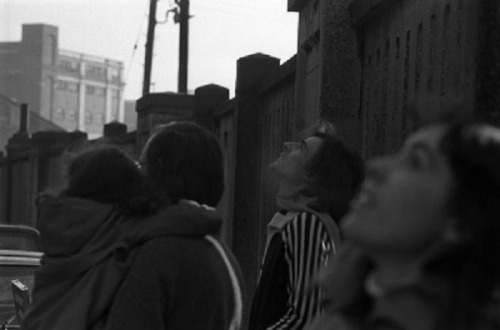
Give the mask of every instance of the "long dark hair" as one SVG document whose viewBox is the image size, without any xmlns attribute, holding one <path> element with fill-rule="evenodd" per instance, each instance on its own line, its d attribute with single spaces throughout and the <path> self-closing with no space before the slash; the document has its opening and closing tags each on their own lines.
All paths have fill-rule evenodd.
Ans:
<svg viewBox="0 0 500 330">
<path fill-rule="evenodd" d="M 330 133 L 316 132 L 312 136 L 318 137 L 323 141 L 317 153 L 313 157 L 307 167 L 309 183 L 303 194 L 316 197 L 316 201 L 309 206 L 318 211 L 324 211 L 330 214 L 337 222 L 345 215 L 348 210 L 350 201 L 356 193 L 364 177 L 364 165 L 362 160 L 358 153 L 349 147 L 337 136 Z"/>
<path fill-rule="evenodd" d="M 467 118 L 460 118 L 445 126 L 447 128 L 441 142 L 441 149 L 448 160 L 450 168 L 454 178 L 454 185 L 450 205 L 450 211 L 457 220 L 458 230 L 464 242 L 457 251 L 457 255 L 451 255 L 449 260 L 455 260 L 452 275 L 456 280 L 455 299 L 449 314 L 449 318 L 456 323 L 453 328 L 460 329 L 469 329 L 476 320 L 486 302 L 491 301 L 493 293 L 498 293 L 500 278 L 500 129 L 488 125 L 476 123 Z"/>
<path fill-rule="evenodd" d="M 150 138 L 146 145 L 142 158 L 149 182 L 155 186 L 158 193 L 171 203 L 175 203 L 180 199 L 193 200 L 211 206 L 216 206 L 221 199 L 224 188 L 224 168 L 222 151 L 216 138 L 209 130 L 192 122 L 176 122 L 165 126 Z"/>
<path fill-rule="evenodd" d="M 149 214 L 156 211 L 158 202 L 157 202 L 148 188 L 146 181 L 137 167 L 133 159 L 120 149 L 112 146 L 100 146 L 85 150 L 76 156 L 72 161 L 69 167 L 67 175 L 68 179 L 68 187 L 62 194 L 71 197 L 75 197 L 93 200 L 102 203 L 115 205 L 121 212 L 135 214 Z"/>
</svg>

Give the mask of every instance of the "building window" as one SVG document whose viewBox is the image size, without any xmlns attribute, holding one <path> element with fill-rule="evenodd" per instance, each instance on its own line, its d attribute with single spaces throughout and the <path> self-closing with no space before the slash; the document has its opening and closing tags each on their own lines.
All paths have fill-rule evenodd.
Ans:
<svg viewBox="0 0 500 330">
<path fill-rule="evenodd" d="M 92 124 L 92 113 L 90 112 L 85 112 L 85 124 Z"/>
<path fill-rule="evenodd" d="M 106 68 L 93 65 L 87 65 L 86 68 L 86 75 L 90 76 L 99 77 L 104 79 L 105 77 L 105 69 Z"/>
<path fill-rule="evenodd" d="M 77 61 L 73 61 L 68 59 L 61 59 L 59 62 L 59 66 L 69 71 L 76 72 L 78 72 L 79 68 L 79 64 Z"/>
<path fill-rule="evenodd" d="M 100 96 L 104 96 L 105 94 L 105 89 L 101 87 L 95 87 L 95 95 Z"/>
<path fill-rule="evenodd" d="M 60 108 L 57 108 L 54 113 L 54 119 L 57 120 L 63 121 L 65 118 L 65 113 L 64 109 Z"/>
<path fill-rule="evenodd" d="M 95 123 L 98 124 L 103 124 L 104 122 L 104 118 L 103 114 L 97 114 L 95 119 Z"/>
<path fill-rule="evenodd" d="M 111 92 L 112 99 L 119 99 L 120 94 L 119 91 L 119 90 L 112 89 Z"/>
<path fill-rule="evenodd" d="M 76 91 L 78 90 L 78 86 L 77 83 L 61 80 L 57 80 L 56 83 L 56 88 L 60 89 L 61 90 Z"/>
<path fill-rule="evenodd" d="M 105 90 L 104 88 L 90 85 L 87 85 L 86 88 L 86 94 L 91 95 L 104 96 L 105 94 Z"/>
<path fill-rule="evenodd" d="M 76 112 L 73 110 L 69 110 L 69 112 L 68 110 L 66 114 L 67 116 L 67 120 L 72 122 L 76 121 Z"/>
<path fill-rule="evenodd" d="M 78 87 L 77 83 L 72 82 L 68 82 L 67 85 L 67 89 L 70 91 L 75 91 L 75 93 L 78 89 Z"/>
<path fill-rule="evenodd" d="M 108 79 L 114 82 L 119 82 L 120 75 L 120 71 L 119 68 L 113 67 L 108 67 Z"/>
</svg>

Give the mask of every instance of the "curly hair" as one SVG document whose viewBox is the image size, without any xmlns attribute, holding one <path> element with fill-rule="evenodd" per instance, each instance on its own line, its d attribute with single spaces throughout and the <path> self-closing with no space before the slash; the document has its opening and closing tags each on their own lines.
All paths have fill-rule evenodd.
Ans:
<svg viewBox="0 0 500 330">
<path fill-rule="evenodd" d="M 316 201 L 309 206 L 318 211 L 324 211 L 330 214 L 337 222 L 345 215 L 348 210 L 351 199 L 355 196 L 364 177 L 364 165 L 363 161 L 357 152 L 348 147 L 338 136 L 329 133 L 317 132 L 312 135 L 321 139 L 322 143 L 317 153 L 313 156 L 306 169 L 308 173 L 309 183 L 304 192 L 305 195 L 316 197 Z"/>
<path fill-rule="evenodd" d="M 465 320 L 458 322 L 466 325 L 468 321 L 473 322 L 475 311 L 481 303 L 490 299 L 500 283 L 500 129 L 484 124 L 474 123 L 463 118 L 446 125 L 446 132 L 441 141 L 441 149 L 448 160 L 450 168 L 454 178 L 454 184 L 450 201 L 450 211 L 457 220 L 458 230 L 464 240 L 463 247 L 460 252 L 459 272 L 454 274 L 458 279 L 460 288 L 457 292 L 462 297 L 455 299 L 457 310 L 451 313 L 458 314 Z"/>
</svg>

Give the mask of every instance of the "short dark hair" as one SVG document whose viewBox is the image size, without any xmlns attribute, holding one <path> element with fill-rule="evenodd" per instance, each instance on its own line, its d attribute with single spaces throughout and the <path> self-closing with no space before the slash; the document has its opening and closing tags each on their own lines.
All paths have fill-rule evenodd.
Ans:
<svg viewBox="0 0 500 330">
<path fill-rule="evenodd" d="M 159 192 L 170 202 L 175 203 L 180 199 L 193 200 L 211 206 L 216 206 L 221 199 L 224 188 L 224 167 L 222 150 L 215 136 L 207 129 L 192 122 L 176 122 L 165 126 L 150 138 L 146 145 L 142 158 L 146 171 L 146 175 Z"/>
<path fill-rule="evenodd" d="M 351 199 L 355 196 L 364 177 L 364 165 L 363 161 L 357 152 L 349 147 L 337 136 L 331 133 L 316 132 L 312 135 L 321 139 L 322 143 L 318 151 L 313 157 L 307 167 L 308 177 L 310 182 L 304 193 L 305 195 L 316 197 L 316 201 L 309 206 L 318 211 L 323 211 L 329 213 L 336 221 L 340 221 L 348 210 Z"/>
<path fill-rule="evenodd" d="M 141 214 L 147 214 L 152 213 L 156 210 L 155 201 L 151 194 L 148 190 L 145 179 L 137 167 L 133 159 L 120 149 L 112 146 L 101 146 L 85 150 L 76 156 L 70 164 L 67 175 L 68 177 L 68 188 L 63 192 L 64 196 L 81 198 L 93 200 L 105 204 L 113 204 L 122 211 L 126 213 Z"/>
</svg>

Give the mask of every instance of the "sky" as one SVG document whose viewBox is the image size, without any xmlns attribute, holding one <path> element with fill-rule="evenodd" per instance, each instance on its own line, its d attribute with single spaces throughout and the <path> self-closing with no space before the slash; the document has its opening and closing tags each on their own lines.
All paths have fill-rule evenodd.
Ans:
<svg viewBox="0 0 500 330">
<path fill-rule="evenodd" d="M 287 0 L 190 0 L 190 6 L 189 43 L 188 90 L 193 90 L 200 86 L 214 83 L 228 88 L 233 97 L 236 74 L 236 62 L 238 58 L 257 53 L 264 53 L 280 59 L 282 63 L 294 55 L 297 49 L 298 14 L 294 12 L 287 12 Z M 124 62 L 125 99 L 136 99 L 141 96 L 142 90 L 146 37 L 148 20 L 149 0 L 0 0 L 0 41 L 21 41 L 21 24 L 26 23 L 43 23 L 59 27 L 59 48 L 95 55 Z M 177 88 L 178 63 L 179 25 L 174 23 L 172 16 L 168 16 L 167 21 L 156 25 L 155 34 L 151 92 L 175 92 Z M 157 21 L 165 21 L 165 12 L 176 5 L 174 0 L 159 0 L 157 7 Z"/>
</svg>

